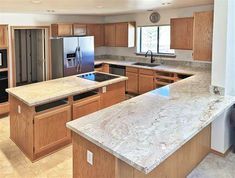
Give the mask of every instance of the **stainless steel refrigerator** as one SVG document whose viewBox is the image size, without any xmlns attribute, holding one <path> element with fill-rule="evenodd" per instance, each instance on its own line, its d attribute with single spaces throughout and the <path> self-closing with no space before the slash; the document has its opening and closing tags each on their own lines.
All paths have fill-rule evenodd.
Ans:
<svg viewBox="0 0 235 178">
<path fill-rule="evenodd" d="M 92 36 L 87 36 L 83 37 L 68 37 L 56 39 L 52 39 L 51 42 L 51 47 L 52 75 L 52 79 L 53 79 L 74 75 L 89 72 L 94 71 L 94 37 Z"/>
</svg>

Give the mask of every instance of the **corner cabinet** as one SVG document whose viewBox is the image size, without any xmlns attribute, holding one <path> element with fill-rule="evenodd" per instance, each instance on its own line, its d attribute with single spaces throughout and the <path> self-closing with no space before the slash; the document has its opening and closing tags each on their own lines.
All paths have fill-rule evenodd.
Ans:
<svg viewBox="0 0 235 178">
<path fill-rule="evenodd" d="M 185 18 L 177 18 L 171 19 L 170 25 L 171 23 L 171 41 L 170 48 L 173 49 L 174 49 L 193 50 L 193 28 L 194 18 L 192 17 L 187 17 Z"/>
<path fill-rule="evenodd" d="M 207 12 L 198 12 L 194 13 L 194 25 L 193 50 L 193 54 L 194 60 L 209 61 L 211 61 L 212 57 L 212 48 L 213 28 L 213 11 L 209 11 Z"/>
<path fill-rule="evenodd" d="M 66 123 L 70 121 L 71 119 L 71 107 L 69 106 L 65 106 L 42 114 L 36 115 L 34 118 L 34 141 L 35 139 L 34 148 L 34 153 L 36 154 L 41 153 L 44 151 L 46 151 L 66 142 L 71 140 L 71 135 L 70 131 L 66 127 Z"/>
</svg>

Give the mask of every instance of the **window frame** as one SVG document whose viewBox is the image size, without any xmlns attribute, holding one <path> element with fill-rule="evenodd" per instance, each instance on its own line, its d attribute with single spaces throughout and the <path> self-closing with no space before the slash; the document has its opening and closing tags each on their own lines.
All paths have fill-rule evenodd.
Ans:
<svg viewBox="0 0 235 178">
<path fill-rule="evenodd" d="M 176 57 L 175 53 L 165 53 L 159 52 L 160 43 L 159 38 L 160 40 L 160 27 L 163 26 L 169 26 L 170 28 L 170 24 L 166 24 L 162 25 L 153 25 L 143 26 L 139 26 L 136 28 L 140 28 L 137 34 L 137 38 L 140 38 L 137 41 L 137 50 L 136 55 L 145 55 L 145 52 L 142 52 L 142 28 L 145 27 L 156 27 L 157 29 L 157 44 L 156 49 L 157 47 L 157 53 L 153 53 L 155 57 L 156 56 L 161 56 L 165 57 L 163 56 L 170 57 Z M 138 34 L 139 33 L 141 34 Z"/>
</svg>

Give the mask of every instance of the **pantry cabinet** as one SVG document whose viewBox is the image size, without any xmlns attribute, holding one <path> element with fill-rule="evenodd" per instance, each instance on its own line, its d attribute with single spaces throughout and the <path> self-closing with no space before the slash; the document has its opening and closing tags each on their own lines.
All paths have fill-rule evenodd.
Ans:
<svg viewBox="0 0 235 178">
<path fill-rule="evenodd" d="M 212 48 L 213 28 L 213 11 L 209 11 L 207 12 L 198 12 L 194 13 L 194 26 L 193 45 L 193 56 L 194 60 L 209 61 L 211 61 L 212 57 Z"/>
<path fill-rule="evenodd" d="M 7 48 L 8 46 L 8 26 L 6 25 L 0 25 L 0 48 Z"/>
<path fill-rule="evenodd" d="M 192 50 L 193 48 L 193 26 L 194 18 L 192 17 L 187 17 L 185 18 L 177 18 L 171 19 L 170 26 L 171 24 L 171 43 L 170 45 L 171 49 L 177 49 L 188 50 Z"/>
</svg>

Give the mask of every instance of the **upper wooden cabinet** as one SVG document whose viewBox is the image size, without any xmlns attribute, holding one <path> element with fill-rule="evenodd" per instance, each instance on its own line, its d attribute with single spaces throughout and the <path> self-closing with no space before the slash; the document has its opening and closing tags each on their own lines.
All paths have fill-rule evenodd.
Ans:
<svg viewBox="0 0 235 178">
<path fill-rule="evenodd" d="M 116 38 L 116 47 L 134 47 L 135 45 L 135 23 L 129 22 L 131 23 L 117 23 L 116 26 L 116 34 L 115 32 Z"/>
<path fill-rule="evenodd" d="M 94 36 L 95 43 L 95 47 L 104 46 L 104 25 L 102 24 L 87 24 L 87 35 L 92 36 Z"/>
<path fill-rule="evenodd" d="M 116 25 L 114 24 L 105 24 L 105 46 L 115 47 L 116 45 Z"/>
<path fill-rule="evenodd" d="M 8 46 L 8 26 L 6 25 L 0 25 L 0 48 L 7 48 Z"/>
<path fill-rule="evenodd" d="M 73 24 L 73 35 L 76 36 L 82 36 L 87 35 L 87 25 L 85 24 Z"/>
<path fill-rule="evenodd" d="M 193 45 L 193 54 L 194 60 L 210 61 L 212 58 L 212 47 L 213 27 L 213 11 L 208 11 L 210 12 L 198 12 L 194 13 L 194 26 Z"/>
<path fill-rule="evenodd" d="M 193 26 L 194 18 L 192 17 L 188 17 L 184 18 L 179 18 L 171 19 L 171 49 L 177 49 L 192 50 L 193 48 Z"/>
<path fill-rule="evenodd" d="M 72 36 L 73 34 L 73 25 L 71 24 L 52 24 L 51 27 L 51 33 L 52 37 L 57 37 L 68 36 Z"/>
</svg>

